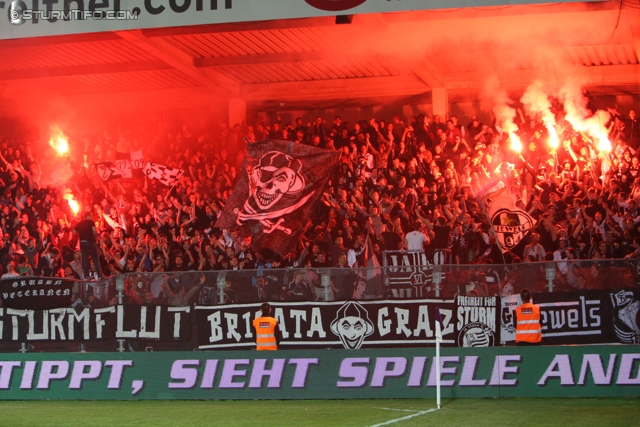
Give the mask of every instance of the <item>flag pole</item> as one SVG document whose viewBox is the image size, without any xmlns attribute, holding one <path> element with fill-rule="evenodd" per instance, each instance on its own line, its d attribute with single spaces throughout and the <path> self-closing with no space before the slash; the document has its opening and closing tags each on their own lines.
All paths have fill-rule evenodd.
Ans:
<svg viewBox="0 0 640 427">
<path fill-rule="evenodd" d="M 436 366 L 436 391 L 437 409 L 441 409 L 441 382 L 440 373 L 441 369 L 440 358 L 440 339 L 436 339 L 436 356 L 435 360 Z"/>
<path fill-rule="evenodd" d="M 440 349 L 440 344 L 443 338 L 442 337 L 444 327 L 443 326 L 442 318 L 438 305 L 435 308 L 435 318 L 436 322 L 435 326 L 436 348 L 436 355 L 434 363 L 436 364 L 436 391 L 437 409 L 439 410 L 441 407 L 441 372 Z"/>
</svg>

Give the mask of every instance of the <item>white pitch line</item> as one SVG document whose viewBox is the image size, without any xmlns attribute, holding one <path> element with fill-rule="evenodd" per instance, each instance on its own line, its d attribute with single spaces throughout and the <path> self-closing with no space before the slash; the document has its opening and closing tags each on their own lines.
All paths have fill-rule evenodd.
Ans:
<svg viewBox="0 0 640 427">
<path fill-rule="evenodd" d="M 370 426 L 368 427 L 379 427 L 396 423 L 396 422 L 403 421 L 409 419 L 432 412 L 438 410 L 434 408 L 429 410 L 417 412 L 407 416 L 396 419 L 390 420 L 386 422 L 381 423 Z"/>
<path fill-rule="evenodd" d="M 418 410 L 405 409 L 391 408 L 379 408 L 377 409 L 384 410 L 393 411 L 410 412 L 421 412 Z"/>
</svg>

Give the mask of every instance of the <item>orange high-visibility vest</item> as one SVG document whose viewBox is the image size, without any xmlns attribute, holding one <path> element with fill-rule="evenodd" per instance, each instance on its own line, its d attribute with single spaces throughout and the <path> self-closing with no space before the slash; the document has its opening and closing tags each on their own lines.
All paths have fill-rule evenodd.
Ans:
<svg viewBox="0 0 640 427">
<path fill-rule="evenodd" d="M 275 334 L 275 330 L 277 326 L 277 320 L 271 317 L 259 317 L 253 321 L 253 325 L 256 331 L 256 350 L 277 350 L 278 348 Z"/>
<path fill-rule="evenodd" d="M 540 309 L 537 305 L 530 303 L 525 303 L 515 309 L 516 317 L 516 342 L 540 343 L 542 339 L 540 316 Z"/>
</svg>

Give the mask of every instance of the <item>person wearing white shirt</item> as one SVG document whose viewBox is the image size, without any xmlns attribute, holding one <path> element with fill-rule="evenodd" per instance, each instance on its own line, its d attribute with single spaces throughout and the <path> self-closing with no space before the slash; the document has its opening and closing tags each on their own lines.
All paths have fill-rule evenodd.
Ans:
<svg viewBox="0 0 640 427">
<path fill-rule="evenodd" d="M 564 261 L 562 262 L 557 262 L 557 266 L 561 273 L 565 276 L 568 274 L 568 266 L 566 261 L 567 257 L 568 242 L 566 237 L 559 237 L 559 249 L 553 252 L 553 257 L 554 261 Z"/>
<path fill-rule="evenodd" d="M 2 279 L 9 278 L 20 277 L 18 273 L 15 271 L 16 267 L 15 263 L 13 261 L 9 261 L 6 265 L 7 273 L 4 273 L 1 277 Z"/>
<path fill-rule="evenodd" d="M 405 248 L 411 251 L 423 250 L 425 243 L 429 243 L 429 238 L 425 234 L 421 232 L 421 224 L 416 223 L 413 230 L 405 235 Z"/>
</svg>

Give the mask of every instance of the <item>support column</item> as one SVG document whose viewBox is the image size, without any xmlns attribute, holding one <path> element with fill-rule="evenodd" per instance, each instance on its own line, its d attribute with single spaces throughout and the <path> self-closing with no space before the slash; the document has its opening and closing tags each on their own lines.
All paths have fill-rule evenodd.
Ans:
<svg viewBox="0 0 640 427">
<path fill-rule="evenodd" d="M 438 115 L 442 117 L 444 123 L 448 118 L 449 109 L 448 98 L 448 94 L 447 89 L 443 88 L 432 88 L 432 98 L 433 114 L 434 116 Z"/>
<path fill-rule="evenodd" d="M 231 129 L 236 124 L 242 125 L 246 124 L 246 118 L 247 110 L 246 103 L 243 99 L 235 98 L 229 100 L 229 125 Z"/>
</svg>

